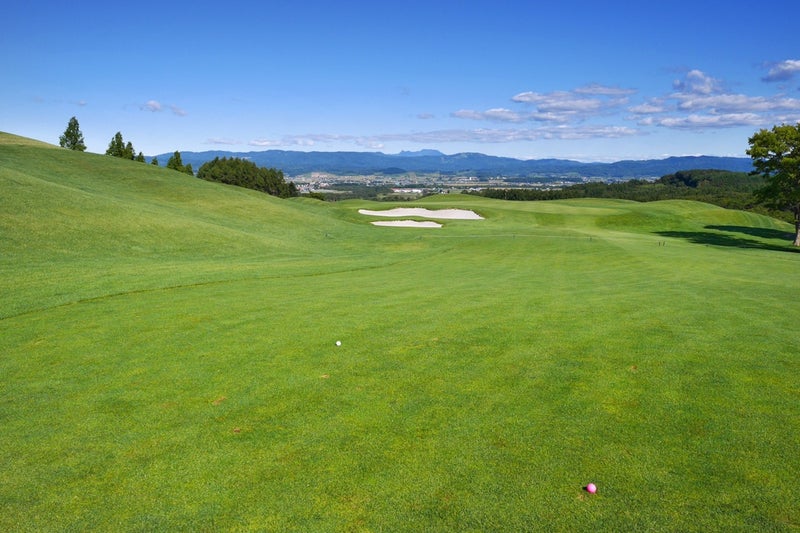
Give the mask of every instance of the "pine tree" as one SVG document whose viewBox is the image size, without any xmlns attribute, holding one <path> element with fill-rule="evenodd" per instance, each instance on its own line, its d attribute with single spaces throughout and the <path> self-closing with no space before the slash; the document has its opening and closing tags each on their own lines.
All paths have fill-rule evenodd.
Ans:
<svg viewBox="0 0 800 533">
<path fill-rule="evenodd" d="M 110 142 L 105 154 L 117 157 L 125 157 L 125 145 L 122 137 L 121 132 L 117 132 Z"/>
<path fill-rule="evenodd" d="M 140 151 L 136 158 L 134 159 L 138 162 L 146 162 L 145 158 L 142 152 Z"/>
<path fill-rule="evenodd" d="M 154 156 L 151 161 L 151 165 L 158 166 L 159 166 L 159 161 L 158 163 L 157 157 Z"/>
<path fill-rule="evenodd" d="M 59 141 L 60 146 L 68 149 L 82 152 L 86 150 L 83 134 L 80 130 L 78 120 L 73 116 L 69 121 L 66 129 L 63 135 L 60 136 Z"/>
<path fill-rule="evenodd" d="M 179 172 L 183 172 L 184 170 L 180 152 L 176 150 L 173 155 L 169 159 L 166 166 L 167 168 L 179 171 Z"/>
</svg>

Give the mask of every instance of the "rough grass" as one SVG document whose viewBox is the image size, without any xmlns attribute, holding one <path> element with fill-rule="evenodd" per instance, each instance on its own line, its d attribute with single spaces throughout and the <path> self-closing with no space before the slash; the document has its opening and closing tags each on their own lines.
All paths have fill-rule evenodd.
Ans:
<svg viewBox="0 0 800 533">
<path fill-rule="evenodd" d="M 372 227 L 358 209 L 385 206 L 357 201 L 329 204 L 299 199 L 284 201 L 135 163 L 51 148 L 0 133 L 0 447 L 0 529 L 11 531 L 74 530 L 478 531 L 501 530 L 797 530 L 800 514 L 794 488 L 800 465 L 800 367 L 797 335 L 800 257 L 788 247 L 791 227 L 771 219 L 686 201 L 649 204 L 602 200 L 516 203 L 461 196 L 428 198 L 415 206 L 476 209 L 484 221 L 447 221 L 437 230 Z M 595 496 L 582 490 L 589 481 L 599 486 Z"/>
</svg>

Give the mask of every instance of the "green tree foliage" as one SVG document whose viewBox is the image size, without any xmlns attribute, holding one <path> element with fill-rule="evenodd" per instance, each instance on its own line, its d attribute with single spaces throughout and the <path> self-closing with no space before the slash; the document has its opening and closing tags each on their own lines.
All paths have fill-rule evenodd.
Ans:
<svg viewBox="0 0 800 533">
<path fill-rule="evenodd" d="M 105 153 L 112 156 L 133 160 L 135 157 L 135 152 L 132 144 L 130 141 L 126 144 L 123 139 L 121 132 L 117 132 L 110 142 L 108 148 Z"/>
<path fill-rule="evenodd" d="M 317 192 L 310 192 L 305 195 L 306 197 L 322 201 L 326 201 L 326 197 L 324 194 Z"/>
<path fill-rule="evenodd" d="M 217 158 L 202 165 L 198 171 L 197 177 L 206 180 L 230 184 L 257 190 L 276 196 L 285 198 L 298 195 L 296 187 L 292 182 L 286 182 L 282 171 L 271 168 L 259 167 L 253 162 L 237 158 Z"/>
<path fill-rule="evenodd" d="M 78 120 L 73 116 L 69 121 L 66 129 L 63 135 L 60 136 L 59 141 L 60 146 L 68 149 L 82 152 L 86 150 L 86 146 L 84 140 L 84 138 L 79 126 Z"/>
<path fill-rule="evenodd" d="M 144 154 L 140 151 L 138 155 L 136 156 L 135 161 L 140 162 L 146 162 Z"/>
<path fill-rule="evenodd" d="M 194 173 L 191 164 L 183 165 L 181 155 L 179 151 L 175 151 L 168 161 L 166 167 L 170 169 L 189 174 L 194 175 Z"/>
<path fill-rule="evenodd" d="M 168 160 L 166 167 L 174 170 L 183 171 L 183 165 L 181 155 L 179 151 L 175 151 L 171 157 Z"/>
<path fill-rule="evenodd" d="M 687 199 L 705 202 L 731 209 L 748 210 L 786 219 L 781 213 L 769 209 L 769 206 L 760 201 L 755 193 L 765 183 L 761 177 L 744 173 L 719 170 L 687 170 L 664 176 L 654 181 L 638 180 L 610 183 L 596 182 L 582 183 L 556 190 L 520 189 L 486 189 L 479 194 L 489 197 L 512 200 L 550 200 L 576 198 L 617 198 L 643 202 L 673 199 Z"/>
<path fill-rule="evenodd" d="M 151 165 L 158 166 L 159 166 L 159 163 L 157 157 L 154 156 L 151 161 Z"/>
<path fill-rule="evenodd" d="M 800 246 L 800 124 L 775 126 L 770 130 L 762 129 L 748 139 L 750 147 L 747 152 L 753 160 L 754 172 L 764 177 L 765 185 L 757 191 L 757 197 L 766 204 L 779 209 L 787 210 L 792 213 L 795 225 L 795 246 Z"/>
</svg>

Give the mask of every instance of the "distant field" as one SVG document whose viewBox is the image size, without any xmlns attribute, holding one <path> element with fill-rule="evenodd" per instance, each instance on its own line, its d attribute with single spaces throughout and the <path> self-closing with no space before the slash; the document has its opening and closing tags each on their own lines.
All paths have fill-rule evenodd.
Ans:
<svg viewBox="0 0 800 533">
<path fill-rule="evenodd" d="M 796 482 L 800 471 L 800 307 L 800 255 L 790 248 L 792 227 L 778 220 L 689 201 L 641 203 L 613 200 L 510 202 L 460 195 L 430 197 L 404 206 L 475 210 L 484 220 L 441 220 L 439 229 L 374 227 L 358 209 L 378 210 L 402 205 L 361 201 L 326 203 L 308 199 L 279 200 L 257 192 L 206 182 L 161 168 L 99 155 L 72 152 L 0 133 L 0 531 L 247 531 L 797 531 L 800 527 Z M 593 496 L 583 489 L 591 481 L 599 488 Z"/>
</svg>

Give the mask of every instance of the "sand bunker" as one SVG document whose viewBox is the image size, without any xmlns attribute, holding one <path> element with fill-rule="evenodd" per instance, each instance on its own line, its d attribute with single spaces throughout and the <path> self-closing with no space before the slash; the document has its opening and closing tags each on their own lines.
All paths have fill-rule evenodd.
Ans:
<svg viewBox="0 0 800 533">
<path fill-rule="evenodd" d="M 404 227 L 427 228 L 441 228 L 443 225 L 436 222 L 430 221 L 399 220 L 397 221 L 373 221 L 372 224 L 378 226 Z"/>
<path fill-rule="evenodd" d="M 431 210 L 423 208 L 393 208 L 395 209 L 376 211 L 361 209 L 357 212 L 361 214 L 371 216 L 392 217 L 416 216 L 414 217 L 440 219 L 481 220 L 484 218 L 472 211 L 460 209 L 453 209 Z M 400 220 L 393 221 L 373 221 L 372 224 L 378 226 L 406 227 L 423 228 L 441 228 L 442 224 L 432 221 Z"/>
<path fill-rule="evenodd" d="M 375 211 L 360 209 L 359 213 L 364 215 L 375 216 L 391 217 L 414 216 L 426 218 L 445 219 L 476 220 L 481 220 L 484 218 L 471 210 L 455 209 L 429 210 L 424 208 L 395 208 L 389 210 Z"/>
</svg>

